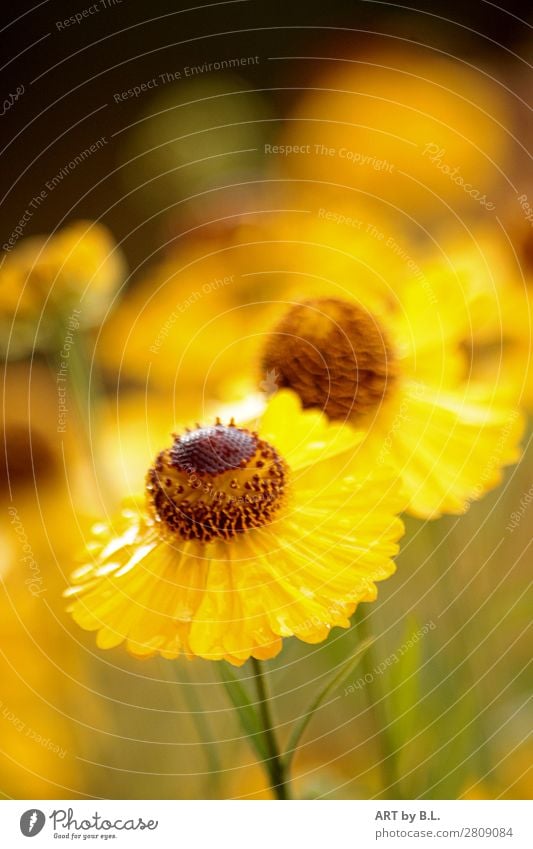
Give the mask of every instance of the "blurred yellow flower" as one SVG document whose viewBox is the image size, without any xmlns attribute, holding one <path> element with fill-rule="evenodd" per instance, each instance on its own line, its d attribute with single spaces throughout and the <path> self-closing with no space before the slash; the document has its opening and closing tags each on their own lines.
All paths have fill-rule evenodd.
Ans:
<svg viewBox="0 0 533 849">
<path fill-rule="evenodd" d="M 52 299 L 69 302 L 73 300 L 80 305 L 82 325 L 90 325 L 102 319 L 110 309 L 115 295 L 126 277 L 126 266 L 122 252 L 108 229 L 102 224 L 86 220 L 72 223 L 56 233 L 45 244 L 31 272 L 42 288 Z"/>
<path fill-rule="evenodd" d="M 200 427 L 176 437 L 171 447 L 158 455 L 146 478 L 146 507 L 128 505 L 114 523 L 96 525 L 84 564 L 73 574 L 70 610 L 79 626 L 98 632 L 97 643 L 103 649 L 125 643 L 132 654 L 144 656 L 156 653 L 172 659 L 181 653 L 242 664 L 251 656 L 261 660 L 279 653 L 283 638 L 293 635 L 310 644 L 324 640 L 333 626 L 347 627 L 357 603 L 376 599 L 376 582 L 394 573 L 393 560 L 404 527 L 395 514 L 404 504 L 387 469 L 373 470 L 353 451 L 359 439 L 352 429 L 328 423 L 324 416 L 313 411 L 303 412 L 292 393 L 279 393 L 263 414 L 260 434 L 231 424 Z"/>
<path fill-rule="evenodd" d="M 333 208 L 323 205 L 323 193 L 316 191 L 304 197 L 300 188 L 284 197 L 284 203 L 301 207 L 246 217 L 233 232 L 228 248 L 240 285 L 233 291 L 243 305 L 290 299 L 297 287 L 311 295 L 322 290 L 325 284 L 338 287 L 338 291 L 355 295 L 360 291 L 376 293 L 376 305 L 414 271 L 408 265 L 413 248 L 405 230 L 395 221 L 376 210 L 369 202 L 359 203 L 352 197 L 349 203 L 337 199 Z"/>
<path fill-rule="evenodd" d="M 349 210 L 337 211 L 333 220 L 318 205 L 318 197 L 309 209 L 281 211 L 244 216 L 231 230 L 202 232 L 145 272 L 123 299 L 103 330 L 95 353 L 102 366 L 128 383 L 174 395 L 178 421 L 205 414 L 205 408 L 211 399 L 223 399 L 242 367 L 252 359 L 260 341 L 258 335 L 279 310 L 279 303 L 291 302 L 302 289 L 309 294 L 322 291 L 325 285 L 336 286 L 341 294 L 376 293 L 374 304 L 377 308 L 409 274 L 418 273 L 411 265 L 414 252 L 405 235 L 396 230 L 393 245 L 390 226 L 372 214 L 361 230 L 352 228 Z"/>
<path fill-rule="evenodd" d="M 0 719 L 3 752 L 0 758 L 0 781 L 4 794 L 17 798 L 69 798 L 84 794 L 85 782 L 75 758 L 80 733 L 75 724 L 80 714 L 72 715 L 72 703 L 78 688 L 84 687 L 86 672 L 84 652 L 78 644 L 65 638 L 67 621 L 59 599 L 66 583 L 59 564 L 69 551 L 83 543 L 83 519 L 71 515 L 73 497 L 80 505 L 87 492 L 87 467 L 81 456 L 75 426 L 72 433 L 58 434 L 55 382 L 52 375 L 38 362 L 5 364 L 3 372 L 3 410 L 0 458 L 0 504 L 4 518 L 0 526 L 2 565 L 0 576 L 0 675 L 4 686 L 0 701 Z"/>
<path fill-rule="evenodd" d="M 107 228 L 99 223 L 88 221 L 77 221 L 50 236 L 38 236 L 25 239 L 4 257 L 0 270 L 0 334 L 8 356 L 18 356 L 46 344 L 57 329 L 57 320 L 52 318 L 51 313 L 65 317 L 74 307 L 78 307 L 77 320 L 81 326 L 90 326 L 104 318 L 112 306 L 114 297 L 125 278 L 126 270 L 124 257 Z"/>
<path fill-rule="evenodd" d="M 472 212 L 494 211 L 512 140 L 510 113 L 504 91 L 489 75 L 462 62 L 428 55 L 414 48 L 398 50 L 385 50 L 331 63 L 310 85 L 297 104 L 282 142 L 291 152 L 283 154 L 281 167 L 294 178 L 326 184 L 335 183 L 350 190 L 380 198 L 384 205 L 399 209 L 405 217 L 424 215 L 433 214 L 442 216 L 447 204 Z"/>
<path fill-rule="evenodd" d="M 64 624 L 57 621 L 58 610 L 53 613 L 45 601 L 54 608 L 54 591 L 59 595 L 59 589 L 52 573 L 44 564 L 45 550 L 36 540 L 35 528 L 26 505 L 18 504 L 15 512 L 9 514 L 11 523 L 5 539 L 9 541 L 8 563 L 10 572 L 0 581 L 0 673 L 2 680 L 2 695 L 0 699 L 0 725 L 2 736 L 2 752 L 0 756 L 0 781 L 3 793 L 14 798 L 64 798 L 83 794 L 84 784 L 75 757 L 77 742 L 76 728 L 69 712 L 76 689 L 74 675 L 80 683 L 84 676 L 81 655 L 74 644 L 65 642 Z M 23 553 L 23 546 L 31 548 L 31 555 Z"/>
<path fill-rule="evenodd" d="M 200 416 L 206 392 L 206 384 L 217 385 L 225 369 L 224 359 L 227 351 L 232 348 L 242 326 L 232 289 L 235 284 L 235 274 L 225 259 L 219 242 L 208 247 L 198 245 L 177 256 L 170 257 L 149 270 L 146 275 L 126 296 L 114 315 L 104 328 L 96 352 L 97 359 L 107 371 L 118 373 L 119 379 L 150 390 L 164 390 L 167 397 L 175 393 L 178 420 L 186 420 L 192 415 Z"/>
</svg>

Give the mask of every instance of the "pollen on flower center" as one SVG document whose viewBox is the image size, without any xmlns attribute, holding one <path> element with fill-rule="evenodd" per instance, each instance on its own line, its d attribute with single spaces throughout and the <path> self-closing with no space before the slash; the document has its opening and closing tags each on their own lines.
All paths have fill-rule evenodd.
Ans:
<svg viewBox="0 0 533 849">
<path fill-rule="evenodd" d="M 226 426 L 217 421 L 215 425 L 198 428 L 176 437 L 172 446 L 158 454 L 147 475 L 146 490 L 149 511 L 165 532 L 189 540 L 208 542 L 216 539 L 229 540 L 236 535 L 269 523 L 285 498 L 287 466 L 274 449 L 255 433 L 231 424 Z"/>
<path fill-rule="evenodd" d="M 336 298 L 319 298 L 306 301 L 292 307 L 273 330 L 264 349 L 262 367 L 266 373 L 276 373 L 279 387 L 289 387 L 298 394 L 304 408 L 320 408 L 333 420 L 345 420 L 369 413 L 379 405 L 395 377 L 395 361 L 383 331 L 371 316 L 356 304 Z"/>
</svg>

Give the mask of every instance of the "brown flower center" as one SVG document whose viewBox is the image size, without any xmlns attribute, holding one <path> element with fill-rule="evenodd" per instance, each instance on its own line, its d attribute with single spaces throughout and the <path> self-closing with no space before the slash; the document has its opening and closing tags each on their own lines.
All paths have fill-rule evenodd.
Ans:
<svg viewBox="0 0 533 849">
<path fill-rule="evenodd" d="M 189 540 L 208 542 L 216 539 L 229 540 L 236 535 L 270 523 L 284 500 L 286 485 L 286 465 L 272 446 L 260 439 L 256 433 L 236 427 L 233 423 L 226 427 L 218 421 L 214 426 L 201 427 L 176 437 L 172 446 L 158 454 L 147 475 L 146 490 L 149 511 L 165 532 Z"/>
<path fill-rule="evenodd" d="M 2 443 L 0 449 L 0 492 L 7 492 L 9 484 L 28 484 L 33 483 L 34 479 L 42 481 L 55 473 L 57 466 L 57 460 L 51 445 L 47 443 L 43 435 L 37 431 L 31 429 L 29 425 L 14 423 L 5 425 Z"/>
<path fill-rule="evenodd" d="M 276 373 L 279 387 L 288 387 L 299 395 L 304 408 L 320 408 L 334 421 L 363 416 L 379 406 L 395 376 L 395 362 L 383 331 L 371 316 L 356 304 L 334 298 L 320 298 L 307 301 L 292 307 L 274 329 L 269 338 L 262 359 L 262 368 L 266 374 Z"/>
</svg>

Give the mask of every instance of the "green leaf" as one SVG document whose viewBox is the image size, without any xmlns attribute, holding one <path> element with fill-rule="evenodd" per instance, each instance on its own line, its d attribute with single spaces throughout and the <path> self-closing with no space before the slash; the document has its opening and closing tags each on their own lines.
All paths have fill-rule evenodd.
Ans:
<svg viewBox="0 0 533 849">
<path fill-rule="evenodd" d="M 420 699 L 419 674 L 421 663 L 421 650 L 424 636 L 421 636 L 421 630 L 417 619 L 412 616 L 407 619 L 402 642 L 397 651 L 398 662 L 391 667 L 391 687 L 389 700 L 394 720 L 393 732 L 399 747 L 411 738 L 413 731 L 418 727 L 416 707 Z"/>
<path fill-rule="evenodd" d="M 263 728 L 259 717 L 240 679 L 228 663 L 223 666 L 216 661 L 217 672 L 229 698 L 235 709 L 242 728 L 261 761 L 268 762 L 270 757 L 265 741 Z"/>
<path fill-rule="evenodd" d="M 411 615 L 406 621 L 401 641 L 394 653 L 395 661 L 389 668 L 383 685 L 387 692 L 387 715 L 389 723 L 389 731 L 393 747 L 395 749 L 399 772 L 402 776 L 402 786 L 407 798 L 411 798 L 411 794 L 416 794 L 421 772 L 425 773 L 425 768 L 421 767 L 433 745 L 432 734 L 425 729 L 424 714 L 427 710 L 427 704 L 420 703 L 421 693 L 420 670 L 422 663 L 423 642 L 429 637 L 423 634 L 417 619 Z"/>
<path fill-rule="evenodd" d="M 353 655 L 341 665 L 312 702 L 309 708 L 295 725 L 289 739 L 286 751 L 284 755 L 285 764 L 285 768 L 288 769 L 296 752 L 299 742 L 314 714 L 330 693 L 338 687 L 354 672 L 368 648 L 374 642 L 374 638 L 367 638 L 358 645 Z"/>
</svg>

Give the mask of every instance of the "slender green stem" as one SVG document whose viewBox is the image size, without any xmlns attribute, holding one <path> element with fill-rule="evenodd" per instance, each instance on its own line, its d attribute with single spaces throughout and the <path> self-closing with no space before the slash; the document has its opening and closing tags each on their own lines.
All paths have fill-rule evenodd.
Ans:
<svg viewBox="0 0 533 849">
<path fill-rule="evenodd" d="M 293 758 L 297 751 L 300 740 L 315 713 L 328 696 L 334 691 L 345 678 L 354 671 L 356 667 L 361 661 L 363 654 L 367 651 L 370 644 L 374 640 L 370 639 L 359 643 L 351 657 L 340 668 L 317 695 L 307 710 L 293 726 L 284 756 L 285 770 L 289 771 Z"/>
<path fill-rule="evenodd" d="M 180 692 L 182 693 L 204 751 L 209 775 L 209 785 L 213 799 L 218 797 L 219 778 L 221 774 L 221 766 L 216 743 L 212 740 L 212 734 L 200 701 L 197 696 L 195 685 L 182 665 L 180 672 Z M 178 681 L 176 675 L 173 680 Z"/>
<path fill-rule="evenodd" d="M 289 780 L 274 730 L 274 725 L 270 707 L 270 699 L 265 678 L 262 667 L 261 662 L 253 658 L 251 660 L 258 699 L 260 716 L 269 757 L 266 763 L 268 769 L 272 787 L 277 799 L 284 800 L 290 799 Z"/>
<path fill-rule="evenodd" d="M 95 411 L 97 403 L 102 401 L 104 394 L 100 383 L 97 369 L 91 370 L 86 344 L 86 338 L 82 328 L 73 331 L 74 339 L 68 350 L 65 368 L 68 372 L 67 381 L 68 390 L 74 404 L 76 413 L 76 425 L 81 429 L 80 440 L 84 447 L 87 460 L 91 463 L 98 479 L 99 493 L 109 493 L 113 491 L 113 486 L 101 461 L 97 435 L 91 431 L 91 414 Z M 59 313 L 55 318 L 55 335 L 57 349 L 52 366 L 56 372 L 68 331 L 67 318 Z M 96 494 L 97 484 L 93 482 Z"/>
<path fill-rule="evenodd" d="M 457 641 L 469 645 L 468 625 L 469 617 L 464 598 L 457 590 L 453 582 L 454 567 L 450 565 L 455 562 L 454 552 L 450 550 L 457 532 L 452 533 L 447 543 L 445 535 L 446 527 L 442 522 L 428 521 L 425 526 L 425 532 L 429 542 L 431 559 L 437 567 L 437 580 L 446 604 L 445 615 L 449 625 L 449 631 L 457 635 Z M 474 665 L 474 658 L 465 651 L 462 661 L 453 672 L 461 693 L 458 701 L 468 698 L 471 706 L 470 711 L 473 719 L 470 727 L 476 752 L 477 767 L 481 776 L 490 774 L 492 766 L 492 760 L 490 750 L 490 735 L 485 726 L 485 715 L 479 686 L 472 687 L 472 682 L 477 681 L 479 677 Z M 483 553 L 475 551 L 476 541 L 479 546 L 479 537 L 474 536 L 465 551 L 469 553 L 474 549 L 474 560 L 484 563 L 485 557 Z"/>
<path fill-rule="evenodd" d="M 367 702 L 371 712 L 379 750 L 383 784 L 386 789 L 388 798 L 402 798 L 400 790 L 400 780 L 397 755 L 394 741 L 391 733 L 385 706 L 386 694 L 382 692 L 380 677 L 373 673 L 379 663 L 371 636 L 371 630 L 369 626 L 368 617 L 359 613 L 357 620 L 357 631 L 361 642 L 369 641 L 367 649 L 363 655 L 361 664 L 366 679 L 368 675 L 369 682 L 365 687 Z"/>
</svg>

